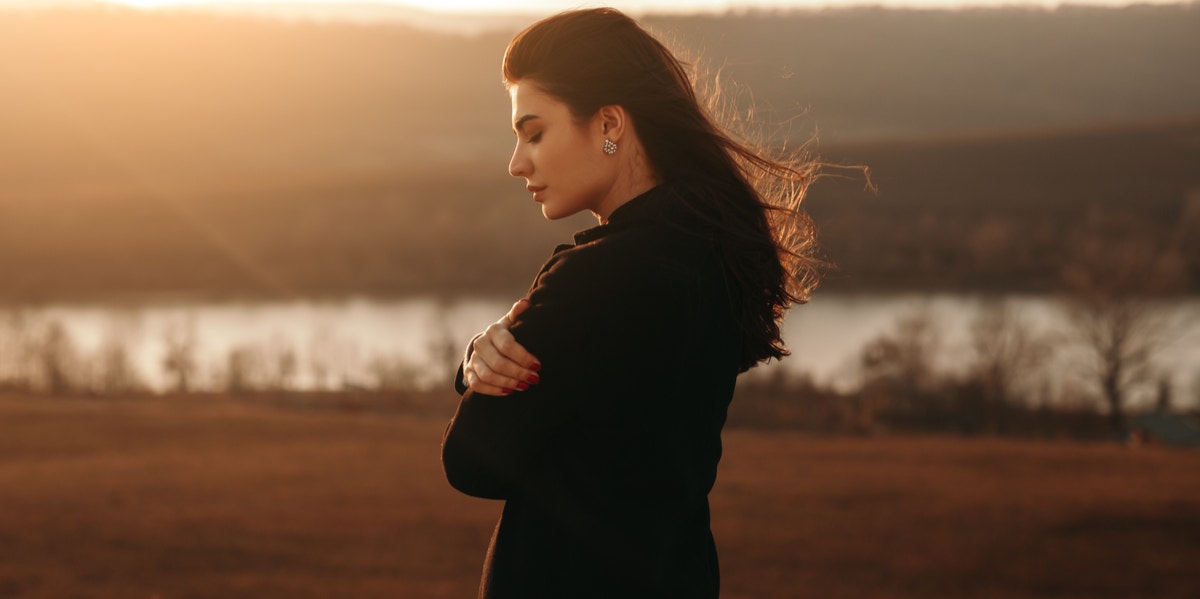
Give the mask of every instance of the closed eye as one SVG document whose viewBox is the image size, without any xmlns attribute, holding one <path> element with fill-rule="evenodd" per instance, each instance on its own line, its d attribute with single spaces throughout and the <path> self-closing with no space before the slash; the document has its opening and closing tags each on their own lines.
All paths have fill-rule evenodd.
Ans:
<svg viewBox="0 0 1200 599">
<path fill-rule="evenodd" d="M 542 132 L 538 132 L 538 133 L 534 135 L 529 138 L 528 143 L 535 144 L 541 140 L 542 136 Z"/>
</svg>

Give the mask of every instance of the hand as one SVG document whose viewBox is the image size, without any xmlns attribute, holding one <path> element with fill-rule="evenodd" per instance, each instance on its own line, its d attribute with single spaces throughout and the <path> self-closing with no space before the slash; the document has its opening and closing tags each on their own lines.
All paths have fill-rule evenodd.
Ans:
<svg viewBox="0 0 1200 599">
<path fill-rule="evenodd" d="M 537 372 L 541 366 L 539 361 L 515 340 L 509 330 L 515 320 L 529 305 L 528 300 L 523 299 L 516 302 L 507 314 L 473 339 L 463 366 L 464 381 L 472 391 L 489 395 L 507 395 L 517 390 L 523 390 L 539 381 Z"/>
</svg>

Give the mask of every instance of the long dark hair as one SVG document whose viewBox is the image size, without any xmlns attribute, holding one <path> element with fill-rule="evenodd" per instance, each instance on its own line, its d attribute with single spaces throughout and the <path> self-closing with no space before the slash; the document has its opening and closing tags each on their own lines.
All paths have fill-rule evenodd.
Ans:
<svg viewBox="0 0 1200 599">
<path fill-rule="evenodd" d="M 785 310 L 793 303 L 804 303 L 819 281 L 820 262 L 815 256 L 815 230 L 811 220 L 800 209 L 800 203 L 819 166 L 802 155 L 774 158 L 747 143 L 737 141 L 721 129 L 700 102 L 689 72 L 670 50 L 630 18 L 613 8 L 567 11 L 535 23 L 517 35 L 506 49 L 502 72 L 506 86 L 525 80 L 567 104 L 576 119 L 588 119 L 605 105 L 621 105 L 630 116 L 653 169 L 663 181 L 682 191 L 691 211 L 714 228 L 721 246 L 726 274 L 737 287 L 743 343 L 740 371 L 744 371 L 765 360 L 789 354 L 781 339 L 779 325 Z"/>
</svg>

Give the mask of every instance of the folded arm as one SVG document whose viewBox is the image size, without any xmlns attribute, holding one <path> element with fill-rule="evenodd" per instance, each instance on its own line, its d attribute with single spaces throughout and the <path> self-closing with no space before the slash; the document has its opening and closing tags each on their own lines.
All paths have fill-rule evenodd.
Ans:
<svg viewBox="0 0 1200 599">
<path fill-rule="evenodd" d="M 653 329 L 662 323 L 655 320 L 673 312 L 667 291 L 676 289 L 660 277 L 643 277 L 644 265 L 597 260 L 591 254 L 573 255 L 551 266 L 530 293 L 528 307 L 514 320 L 510 332 L 516 342 L 541 359 L 540 382 L 521 392 L 498 397 L 468 387 L 443 439 L 443 464 L 448 479 L 455 488 L 470 495 L 502 499 L 512 495 L 553 439 L 570 444 L 581 402 L 613 392 L 623 385 L 622 372 L 629 361 L 652 365 L 657 347 Z"/>
</svg>

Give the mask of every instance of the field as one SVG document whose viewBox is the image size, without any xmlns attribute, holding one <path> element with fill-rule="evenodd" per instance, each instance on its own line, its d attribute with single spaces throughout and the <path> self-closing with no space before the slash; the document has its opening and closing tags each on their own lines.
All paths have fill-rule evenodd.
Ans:
<svg viewBox="0 0 1200 599">
<path fill-rule="evenodd" d="M 215 396 L 123 399 L 35 398 L 0 396 L 0 597 L 411 597 L 473 597 L 482 558 L 500 504 L 459 495 L 446 485 L 440 470 L 437 447 L 450 404 L 426 406 L 425 415 L 358 404 L 264 402 Z M 1200 453 L 1154 447 L 938 437 L 816 437 L 787 432 L 729 430 L 718 485 L 712 494 L 714 525 L 723 566 L 723 598 L 836 597 L 1194 597 L 1200 594 Z"/>
</svg>

